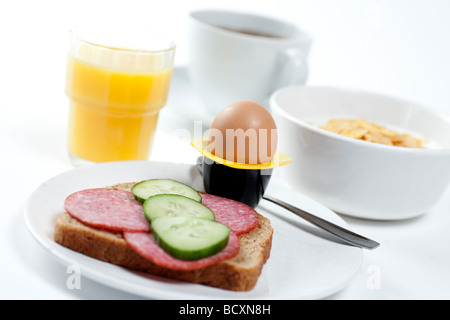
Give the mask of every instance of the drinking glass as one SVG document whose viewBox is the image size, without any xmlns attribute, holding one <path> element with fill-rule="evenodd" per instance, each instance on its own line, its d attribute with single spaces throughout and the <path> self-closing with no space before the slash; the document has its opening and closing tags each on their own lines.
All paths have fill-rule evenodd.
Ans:
<svg viewBox="0 0 450 320">
<path fill-rule="evenodd" d="M 75 166 L 90 163 L 130 160 L 146 160 L 150 155 L 160 110 L 165 106 L 171 80 L 175 50 L 174 42 L 142 28 L 98 25 L 100 26 L 79 26 L 70 30 L 70 47 L 67 64 L 66 93 L 70 100 L 68 132 L 68 147 L 70 159 Z"/>
</svg>

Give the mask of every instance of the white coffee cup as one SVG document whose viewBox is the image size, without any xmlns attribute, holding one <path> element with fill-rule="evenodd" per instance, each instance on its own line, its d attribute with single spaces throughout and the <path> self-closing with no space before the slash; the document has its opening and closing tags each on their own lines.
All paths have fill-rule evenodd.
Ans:
<svg viewBox="0 0 450 320">
<path fill-rule="evenodd" d="M 312 41 L 311 36 L 291 23 L 277 19 L 248 13 L 218 10 L 200 10 L 191 12 L 188 25 L 188 73 L 194 89 L 210 114 L 214 115 L 227 105 L 238 100 L 252 100 L 260 103 L 269 108 L 268 100 L 272 92 L 286 85 L 301 85 L 306 83 L 308 76 L 308 57 Z"/>
</svg>

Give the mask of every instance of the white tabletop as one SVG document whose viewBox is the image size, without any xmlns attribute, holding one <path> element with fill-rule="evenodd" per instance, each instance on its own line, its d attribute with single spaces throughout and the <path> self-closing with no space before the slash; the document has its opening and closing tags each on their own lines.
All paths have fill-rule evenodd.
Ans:
<svg viewBox="0 0 450 320">
<path fill-rule="evenodd" d="M 68 276 L 65 267 L 48 254 L 34 239 L 28 231 L 24 219 L 25 200 L 40 184 L 54 176 L 73 168 L 66 154 L 67 100 L 64 94 L 65 66 L 67 43 L 67 31 L 70 26 L 101 16 L 147 19 L 163 24 L 178 42 L 176 65 L 181 68 L 185 63 L 184 32 L 186 15 L 193 8 L 212 5 L 205 1 L 165 1 L 157 6 L 148 1 L 126 1 L 131 10 L 124 10 L 123 6 L 105 1 L 25 1 L 0 4 L 0 24 L 2 47 L 0 54 L 0 176 L 3 182 L 0 197 L 0 299 L 136 299 L 140 298 L 83 278 L 81 289 L 70 290 L 66 283 Z M 360 88 L 393 95 L 422 103 L 438 111 L 450 114 L 450 96 L 447 88 L 450 72 L 450 47 L 447 35 L 450 25 L 448 1 L 384 1 L 316 1 L 300 1 L 295 5 L 290 1 L 277 1 L 277 9 L 273 9 L 272 1 L 262 1 L 256 10 L 262 13 L 276 15 L 294 21 L 308 29 L 316 39 L 311 58 L 311 76 L 308 85 L 316 84 Z M 367 221 L 343 216 L 352 229 L 381 243 L 381 247 L 373 251 L 364 251 L 364 259 L 360 271 L 347 287 L 326 299 L 450 299 L 450 252 L 447 247 L 450 242 L 450 189 L 434 209 L 422 216 L 411 220 L 392 222 Z M 194 163 L 198 155 L 189 144 L 185 132 L 193 129 L 193 119 L 176 112 L 169 104 L 161 113 L 151 160 L 190 163 Z M 231 7 L 217 0 L 215 7 L 249 10 L 254 9 L 254 1 L 244 1 Z M 172 98 L 178 93 L 170 92 Z"/>
</svg>

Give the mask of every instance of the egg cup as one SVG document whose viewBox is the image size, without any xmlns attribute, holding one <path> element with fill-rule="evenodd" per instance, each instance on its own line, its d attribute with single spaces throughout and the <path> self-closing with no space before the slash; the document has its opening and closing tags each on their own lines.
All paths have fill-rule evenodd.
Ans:
<svg viewBox="0 0 450 320">
<path fill-rule="evenodd" d="M 209 152 L 206 147 L 208 142 L 206 139 L 193 139 L 191 142 L 192 146 L 202 154 L 203 181 L 205 192 L 241 202 L 246 204 L 253 208 L 256 208 L 264 194 L 267 187 L 272 176 L 273 169 L 287 164 L 291 162 L 291 158 L 277 151 L 271 162 L 263 164 L 245 164 L 233 162 L 216 156 Z"/>
</svg>

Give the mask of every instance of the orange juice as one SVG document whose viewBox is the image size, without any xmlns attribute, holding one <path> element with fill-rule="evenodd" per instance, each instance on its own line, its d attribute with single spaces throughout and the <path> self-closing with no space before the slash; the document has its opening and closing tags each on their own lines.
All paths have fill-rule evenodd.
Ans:
<svg viewBox="0 0 450 320">
<path fill-rule="evenodd" d="M 163 68 L 156 71 L 138 71 L 124 68 L 118 69 L 109 68 L 104 65 L 99 65 L 81 60 L 69 54 L 67 68 L 66 92 L 70 99 L 70 106 L 68 140 L 69 153 L 79 158 L 94 162 L 116 161 L 123 160 L 144 160 L 148 158 L 151 147 L 160 109 L 165 105 L 168 93 L 172 71 L 172 67 Z"/>
</svg>

